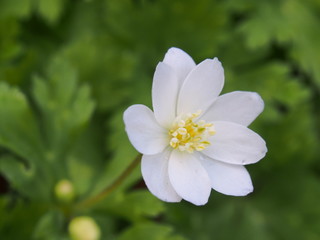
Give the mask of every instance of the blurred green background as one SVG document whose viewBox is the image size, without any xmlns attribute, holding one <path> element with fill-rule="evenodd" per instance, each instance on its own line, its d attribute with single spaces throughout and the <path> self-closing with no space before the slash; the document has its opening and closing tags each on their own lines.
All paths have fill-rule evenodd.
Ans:
<svg viewBox="0 0 320 240">
<path fill-rule="evenodd" d="M 0 226 L 0 238 L 5 240 L 36 239 L 54 240 L 69 239 L 68 226 L 70 220 L 77 216 L 89 216 L 97 223 L 101 231 L 101 239 L 138 240 L 183 240 L 236 239 L 240 240 L 295 239 L 320 240 L 320 168 L 319 149 L 320 121 L 320 0 L 281 0 L 277 1 L 231 0 L 45 0 L 0 0 Z M 186 202 L 175 204 L 164 203 L 152 196 L 145 187 L 138 167 L 120 188 L 103 201 L 90 208 L 73 209 L 74 204 L 95 194 L 119 176 L 137 154 L 128 141 L 123 127 L 122 113 L 130 105 L 137 103 L 151 105 L 151 88 L 153 73 L 158 62 L 162 60 L 167 49 L 173 46 L 178 47 L 189 53 L 197 62 L 217 56 L 225 68 L 226 80 L 224 92 L 239 90 L 259 92 L 265 102 L 265 110 L 250 127 L 265 139 L 269 150 L 267 156 L 260 162 L 248 167 L 256 190 L 247 197 L 240 198 L 225 196 L 213 191 L 208 204 L 198 208 Z M 74 198 L 64 201 L 57 197 L 54 188 L 61 179 L 67 179 L 74 185 Z"/>
</svg>

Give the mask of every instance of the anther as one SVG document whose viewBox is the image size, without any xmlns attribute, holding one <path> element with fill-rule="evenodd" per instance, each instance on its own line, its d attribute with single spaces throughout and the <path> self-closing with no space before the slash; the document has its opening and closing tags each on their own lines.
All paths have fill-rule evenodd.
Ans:
<svg viewBox="0 0 320 240">
<path fill-rule="evenodd" d="M 210 143 L 207 138 L 215 134 L 215 130 L 212 123 L 207 123 L 203 120 L 196 121 L 195 119 L 201 114 L 201 111 L 197 111 L 196 113 L 183 115 L 185 117 L 178 117 L 175 121 L 172 128 L 169 132 L 170 138 L 171 136 L 170 142 L 170 146 L 181 151 L 186 151 L 192 154 L 195 150 L 197 151 L 201 151 L 211 144 Z"/>
</svg>

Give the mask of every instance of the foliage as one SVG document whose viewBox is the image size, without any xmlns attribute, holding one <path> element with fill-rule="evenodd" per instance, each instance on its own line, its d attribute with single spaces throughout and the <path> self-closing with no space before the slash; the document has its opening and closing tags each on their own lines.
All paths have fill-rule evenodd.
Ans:
<svg viewBox="0 0 320 240">
<path fill-rule="evenodd" d="M 0 198 L 0 235 L 8 239 L 68 239 L 67 225 L 73 217 L 83 215 L 93 217 L 100 227 L 103 239 L 207 240 L 212 239 L 318 239 L 320 219 L 320 167 L 318 142 L 320 131 L 320 33 L 317 29 L 320 21 L 320 5 L 318 0 L 297 0 L 263 1 L 243 0 L 236 1 L 188 0 L 83 0 L 79 1 L 1 0 L 0 5 L 0 174 L 3 180 Z M 195 207 L 188 203 L 168 204 L 156 199 L 145 189 L 138 167 L 119 188 L 98 204 L 88 208 L 76 208 L 77 203 L 94 195 L 113 182 L 126 168 L 137 154 L 130 144 L 124 131 L 122 116 L 124 109 L 135 102 L 150 105 L 152 77 L 156 65 L 163 57 L 167 49 L 172 46 L 181 47 L 198 61 L 216 56 L 222 61 L 226 75 L 226 91 L 243 90 L 259 92 L 265 101 L 265 110 L 251 127 L 266 140 L 269 151 L 266 158 L 253 166 L 248 166 L 255 188 L 254 193 L 245 198 L 236 198 L 213 193 L 209 203 L 203 207 Z M 62 179 L 69 179 L 74 186 L 75 198 L 73 203 L 61 203 L 54 193 L 54 187 Z"/>
</svg>

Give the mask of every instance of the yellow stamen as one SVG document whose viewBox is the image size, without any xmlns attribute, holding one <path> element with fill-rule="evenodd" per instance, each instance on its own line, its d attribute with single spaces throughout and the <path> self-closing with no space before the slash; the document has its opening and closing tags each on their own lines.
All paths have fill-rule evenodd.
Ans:
<svg viewBox="0 0 320 240">
<path fill-rule="evenodd" d="M 171 130 L 169 132 L 170 138 L 171 136 L 170 142 L 170 146 L 181 151 L 186 151 L 192 154 L 195 150 L 197 151 L 201 151 L 211 144 L 208 140 L 209 137 L 215 134 L 215 130 L 212 123 L 207 123 L 203 120 L 196 121 L 196 118 L 200 116 L 201 111 L 197 111 L 196 113 L 190 114 L 185 115 L 185 117 L 181 116 L 176 119 Z"/>
</svg>

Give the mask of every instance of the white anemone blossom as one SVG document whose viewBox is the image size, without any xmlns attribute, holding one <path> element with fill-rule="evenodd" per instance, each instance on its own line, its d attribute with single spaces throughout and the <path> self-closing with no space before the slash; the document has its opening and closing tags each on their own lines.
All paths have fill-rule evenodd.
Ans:
<svg viewBox="0 0 320 240">
<path fill-rule="evenodd" d="M 166 54 L 164 60 L 157 65 L 153 78 L 152 95 L 153 112 L 147 107 L 143 105 L 132 105 L 124 113 L 124 121 L 129 139 L 136 150 L 143 154 L 141 164 L 142 176 L 150 192 L 163 201 L 172 202 L 179 202 L 183 199 L 197 205 L 203 205 L 207 203 L 212 188 L 222 194 L 237 196 L 244 196 L 253 191 L 253 185 L 249 174 L 243 165 L 255 163 L 264 157 L 267 151 L 265 141 L 257 134 L 246 127 L 263 111 L 264 103 L 259 94 L 252 92 L 236 91 L 219 96 L 224 84 L 224 69 L 217 58 L 207 59 L 196 65 L 192 58 L 185 52 L 177 48 L 170 48 Z"/>
</svg>

